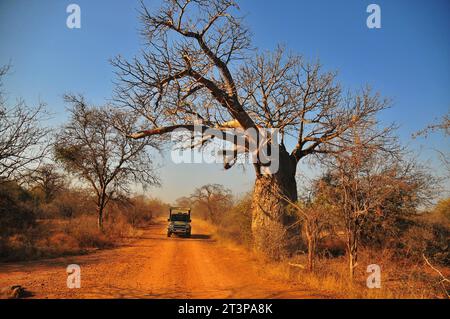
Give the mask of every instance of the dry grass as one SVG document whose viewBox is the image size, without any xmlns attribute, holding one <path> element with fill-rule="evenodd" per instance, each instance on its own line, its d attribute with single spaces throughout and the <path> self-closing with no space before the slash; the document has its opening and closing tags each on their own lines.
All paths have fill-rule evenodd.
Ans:
<svg viewBox="0 0 450 319">
<path fill-rule="evenodd" d="M 363 251 L 360 256 L 359 265 L 356 269 L 355 277 L 353 283 L 349 280 L 347 264 L 347 260 L 345 256 L 334 258 L 320 258 L 317 263 L 315 271 L 311 272 L 301 268 L 292 266 L 292 264 L 306 266 L 306 256 L 301 256 L 281 262 L 273 262 L 262 256 L 256 256 L 267 274 L 280 280 L 291 282 L 295 281 L 314 291 L 322 292 L 324 295 L 333 296 L 337 298 L 360 298 L 364 299 L 383 298 L 419 299 L 428 298 L 446 298 L 446 294 L 439 283 L 440 277 L 423 263 L 414 263 L 394 259 L 388 250 L 375 255 L 368 251 Z M 366 272 L 367 266 L 371 264 L 378 264 L 381 268 L 381 289 L 369 289 L 366 284 L 367 277 L 371 274 Z M 444 266 L 443 272 L 450 275 L 450 268 Z"/>
<path fill-rule="evenodd" d="M 348 267 L 346 256 L 333 257 L 323 256 L 318 258 L 314 272 L 306 271 L 307 255 L 298 255 L 294 258 L 286 259 L 280 262 L 274 262 L 263 255 L 250 249 L 248 245 L 243 244 L 230 237 L 228 233 L 224 233 L 220 227 L 201 221 L 202 227 L 210 230 L 221 245 L 228 248 L 245 250 L 262 267 L 262 271 L 270 277 L 287 282 L 294 282 L 299 283 L 307 289 L 337 298 L 356 298 L 360 299 L 399 298 L 404 299 L 445 298 L 446 294 L 439 282 L 439 275 L 428 267 L 423 260 L 419 262 L 395 256 L 391 250 L 384 250 L 376 251 L 368 249 L 361 250 L 359 254 L 359 265 L 356 269 L 353 283 L 349 280 Z M 370 273 L 366 272 L 369 264 L 378 264 L 381 268 L 381 289 L 369 289 L 365 283 Z M 450 276 L 450 267 L 438 267 L 446 276 Z M 297 267 L 299 264 L 305 268 Z"/>
<path fill-rule="evenodd" d="M 119 215 L 106 221 L 105 224 L 105 230 L 103 233 L 98 230 L 95 216 L 82 215 L 71 219 L 53 219 L 39 220 L 36 226 L 20 234 L 15 234 L 0 240 L 0 259 L 3 261 L 15 261 L 57 257 L 62 256 L 79 254 L 83 254 L 95 249 L 111 248 L 131 238 L 136 236 L 139 231 L 131 226 L 123 216 Z"/>
</svg>

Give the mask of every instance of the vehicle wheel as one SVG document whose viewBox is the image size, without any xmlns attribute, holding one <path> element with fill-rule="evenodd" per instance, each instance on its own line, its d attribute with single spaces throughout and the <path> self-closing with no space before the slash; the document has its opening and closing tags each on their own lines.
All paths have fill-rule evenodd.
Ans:
<svg viewBox="0 0 450 319">
<path fill-rule="evenodd" d="M 189 232 L 185 235 L 188 237 L 191 237 L 191 232 Z"/>
<path fill-rule="evenodd" d="M 167 235 L 167 237 L 171 237 L 171 232 L 168 232 Z"/>
</svg>

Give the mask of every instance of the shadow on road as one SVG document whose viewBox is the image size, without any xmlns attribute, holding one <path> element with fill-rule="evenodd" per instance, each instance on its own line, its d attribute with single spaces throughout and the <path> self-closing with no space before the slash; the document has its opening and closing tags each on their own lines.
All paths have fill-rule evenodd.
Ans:
<svg viewBox="0 0 450 319">
<path fill-rule="evenodd" d="M 202 239 L 204 240 L 211 239 L 211 235 L 207 234 L 192 234 L 190 238 L 191 239 Z"/>
<path fill-rule="evenodd" d="M 209 234 L 191 234 L 191 236 L 189 237 L 182 235 L 180 235 L 172 234 L 172 237 L 170 238 L 165 237 L 164 240 L 179 241 L 200 241 L 211 242 L 215 242 L 216 240 L 212 238 L 213 237 Z"/>
<path fill-rule="evenodd" d="M 189 237 L 187 237 L 183 235 L 179 235 L 173 234 L 169 239 L 165 234 L 161 234 L 159 235 L 147 235 L 136 237 L 138 239 L 142 240 L 163 241 L 168 241 L 166 240 L 175 241 L 198 241 L 213 242 L 217 241 L 209 234 L 193 234 Z M 136 246 L 136 244 L 133 244 L 129 246 Z"/>
</svg>

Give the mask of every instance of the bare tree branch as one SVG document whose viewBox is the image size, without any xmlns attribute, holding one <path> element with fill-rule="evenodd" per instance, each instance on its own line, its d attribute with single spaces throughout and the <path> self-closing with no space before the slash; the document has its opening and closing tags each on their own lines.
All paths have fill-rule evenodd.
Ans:
<svg viewBox="0 0 450 319">
<path fill-rule="evenodd" d="M 29 107 L 23 100 L 19 100 L 15 105 L 9 106 L 4 98 L 4 94 L 0 89 L 0 179 L 8 179 L 12 178 L 18 180 L 22 179 L 36 169 L 47 154 L 49 144 L 47 138 L 50 130 L 42 126 L 42 122 L 46 120 L 45 104 L 41 103 L 35 107 Z M 8 72 L 10 66 L 5 66 L 0 69 L 0 88 L 1 90 L 2 79 Z"/>
<path fill-rule="evenodd" d="M 87 183 L 96 192 L 96 202 L 98 213 L 99 228 L 102 229 L 102 222 L 103 212 L 110 199 L 117 195 L 130 192 L 129 186 L 133 183 L 138 183 L 144 186 L 158 185 L 159 181 L 154 172 L 153 162 L 146 148 L 150 146 L 157 148 L 157 144 L 152 140 L 148 138 L 137 141 L 127 138 L 126 135 L 137 129 L 137 117 L 109 107 L 96 108 L 88 106 L 82 96 L 67 95 L 65 100 L 73 106 L 69 110 L 72 118 L 61 130 L 57 136 L 54 149 L 56 159 L 63 165 L 66 170 Z"/>
</svg>

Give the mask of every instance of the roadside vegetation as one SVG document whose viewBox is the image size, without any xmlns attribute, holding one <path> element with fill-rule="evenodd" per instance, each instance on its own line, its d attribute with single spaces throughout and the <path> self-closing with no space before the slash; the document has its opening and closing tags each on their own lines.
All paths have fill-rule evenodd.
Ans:
<svg viewBox="0 0 450 319">
<path fill-rule="evenodd" d="M 94 249 L 112 247 L 132 237 L 142 227 L 150 223 L 154 215 L 166 210 L 166 205 L 158 200 L 136 195 L 131 190 L 131 186 L 141 185 L 145 189 L 159 182 L 148 152 L 153 143 L 149 138 L 138 142 L 125 138 L 128 132 L 135 129 L 137 118 L 125 113 L 109 109 L 104 106 L 99 107 L 87 105 L 82 97 L 69 95 L 65 98 L 68 103 L 70 118 L 61 128 L 52 130 L 44 126 L 48 117 L 44 103 L 34 107 L 21 100 L 15 104 L 10 104 L 1 88 L 1 82 L 11 67 L 0 68 L 0 261 L 17 261 L 84 253 Z"/>
<path fill-rule="evenodd" d="M 233 0 L 207 1 L 187 1 L 181 7 L 178 1 L 169 1 L 155 14 L 142 7 L 141 18 L 147 47 L 135 58 L 129 61 L 119 56 L 111 61 L 116 73 L 116 86 L 110 105 L 90 105 L 83 96 L 65 95 L 69 118 L 57 128 L 47 128 L 45 105 L 29 106 L 23 100 L 10 104 L 1 88 L 1 81 L 8 72 L 9 66 L 0 69 L 0 261 L 17 261 L 84 253 L 97 249 L 114 247 L 137 236 L 140 228 L 150 224 L 154 216 L 167 212 L 169 206 L 158 199 L 136 195 L 160 183 L 152 155 L 166 145 L 170 133 L 182 128 L 193 132 L 196 124 L 216 131 L 197 144 L 186 147 L 200 149 L 213 140 L 232 135 L 237 138 L 242 130 L 276 129 L 280 131 L 279 171 L 268 173 L 256 150 L 255 183 L 251 193 L 234 197 L 232 191 L 219 183 L 204 185 L 176 202 L 178 206 L 191 206 L 194 218 L 210 223 L 223 243 L 241 247 L 260 260 L 268 274 L 283 280 L 297 282 L 317 291 L 325 291 L 338 297 L 379 298 L 449 298 L 450 268 L 450 201 L 441 181 L 398 142 L 395 125 L 381 122 L 378 115 L 391 105 L 391 101 L 367 87 L 361 90 L 349 91 L 340 84 L 336 72 L 326 72 L 319 63 L 313 64 L 281 47 L 272 52 L 254 52 L 250 34 Z M 228 170 L 238 162 L 238 156 L 250 156 L 250 146 L 232 145 L 232 157 L 224 159 L 224 169 Z M 446 114 L 440 122 L 417 133 L 416 138 L 423 138 L 439 129 L 448 138 L 450 118 Z M 381 288 L 369 289 L 367 267 L 374 264 L 381 267 Z M 306 161 L 318 168 L 321 174 L 311 180 L 305 180 L 297 165 Z M 448 176 L 448 153 L 439 152 Z"/>
<path fill-rule="evenodd" d="M 85 189 L 64 186 L 59 189 L 51 200 L 45 200 L 45 195 L 40 187 L 28 189 L 14 182 L 0 183 L 0 261 L 15 261 L 57 257 L 61 256 L 87 253 L 97 249 L 110 248 L 124 243 L 139 235 L 141 228 L 150 224 L 155 215 L 166 210 L 166 205 L 158 200 L 140 196 L 116 199 L 109 203 L 105 210 L 103 231 L 98 228 L 97 222 L 95 196 Z"/>
<path fill-rule="evenodd" d="M 331 206 L 313 205 L 306 201 L 297 202 L 291 213 L 296 213 L 298 207 L 309 207 L 305 211 L 311 219 L 303 219 L 301 230 L 298 234 L 300 240 L 296 253 L 276 261 L 252 248 L 251 223 L 251 193 L 233 201 L 229 208 L 216 211 L 219 217 L 217 223 L 207 217 L 207 209 L 193 196 L 190 202 L 188 196 L 180 199 L 178 203 L 187 206 L 192 205 L 195 218 L 204 220 L 210 224 L 216 238 L 220 244 L 245 250 L 259 261 L 266 274 L 278 280 L 299 283 L 307 289 L 342 298 L 448 298 L 448 284 L 445 280 L 450 274 L 450 254 L 449 249 L 450 239 L 450 199 L 440 200 L 436 205 L 424 210 L 411 212 L 402 216 L 388 216 L 371 219 L 367 218 L 358 252 L 358 262 L 353 271 L 353 280 L 349 280 L 349 262 L 344 227 Z M 324 224 L 316 238 L 315 259 L 313 270 L 309 266 L 308 235 L 305 225 L 312 220 Z M 374 264 L 381 266 L 381 289 L 369 289 L 365 283 L 368 277 L 367 266 Z M 372 233 L 368 230 L 375 228 L 383 229 L 376 238 L 371 237 Z M 219 207 L 225 203 L 214 203 Z M 320 178 L 318 184 L 323 182 Z"/>
</svg>

